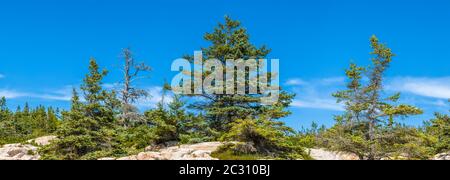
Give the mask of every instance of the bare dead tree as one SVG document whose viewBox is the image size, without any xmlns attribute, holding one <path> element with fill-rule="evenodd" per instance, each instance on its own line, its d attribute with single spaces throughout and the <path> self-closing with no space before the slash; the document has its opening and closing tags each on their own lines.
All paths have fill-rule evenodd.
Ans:
<svg viewBox="0 0 450 180">
<path fill-rule="evenodd" d="M 124 63 L 121 69 L 123 73 L 123 84 L 121 92 L 121 106 L 122 104 L 121 122 L 126 128 L 130 123 L 134 123 L 140 120 L 141 118 L 136 107 L 132 105 L 142 98 L 147 98 L 149 95 L 147 91 L 143 89 L 140 89 L 134 86 L 134 82 L 140 79 L 149 78 L 148 75 L 141 76 L 141 74 L 148 73 L 153 69 L 142 62 L 137 64 L 130 49 L 126 48 L 122 52 Z"/>
</svg>

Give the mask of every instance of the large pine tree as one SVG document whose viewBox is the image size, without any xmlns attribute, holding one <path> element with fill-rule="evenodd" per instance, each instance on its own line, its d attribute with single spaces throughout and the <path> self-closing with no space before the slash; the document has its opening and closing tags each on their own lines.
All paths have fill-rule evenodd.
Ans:
<svg viewBox="0 0 450 180">
<path fill-rule="evenodd" d="M 334 94 L 340 103 L 344 103 L 346 108 L 345 114 L 336 117 L 337 125 L 329 131 L 329 137 L 332 139 L 329 145 L 337 150 L 350 152 L 358 155 L 363 159 L 380 159 L 389 156 L 393 143 L 391 140 L 393 131 L 396 125 L 398 125 L 395 121 L 397 117 L 403 117 L 413 115 L 421 114 L 422 110 L 410 105 L 397 103 L 400 97 L 399 93 L 389 96 L 383 96 L 383 88 L 384 74 L 389 67 L 395 55 L 392 52 L 385 44 L 380 43 L 377 37 L 373 36 L 370 40 L 373 52 L 371 52 L 372 58 L 372 66 L 368 67 L 362 67 L 352 64 L 346 73 L 349 80 L 348 89 Z M 362 79 L 365 77 L 369 80 L 367 82 Z"/>
<path fill-rule="evenodd" d="M 114 138 L 115 134 L 114 130 L 115 126 L 115 116 L 114 106 L 110 106 L 112 94 L 102 89 L 102 80 L 107 74 L 107 70 L 101 70 L 95 60 L 91 59 L 89 68 L 89 72 L 84 79 L 81 89 L 84 99 L 83 103 L 75 89 L 73 92 L 71 111 L 63 113 L 63 122 L 62 126 L 57 132 L 58 140 L 46 147 L 42 149 L 43 159 L 66 159 L 70 160 L 79 159 L 95 159 L 99 157 L 104 157 L 109 155 L 116 145 Z"/>
<path fill-rule="evenodd" d="M 285 108 L 291 103 L 294 95 L 283 92 L 280 95 L 279 101 L 275 104 L 271 106 L 264 106 L 260 98 L 265 96 L 263 91 L 256 94 L 249 93 L 244 95 L 240 94 L 202 94 L 193 96 L 200 97 L 201 100 L 196 99 L 196 103 L 191 104 L 191 107 L 204 112 L 206 117 L 212 128 L 221 133 L 228 132 L 231 128 L 232 123 L 239 119 L 256 118 L 263 114 L 271 120 L 282 118 L 290 114 Z M 215 28 L 213 32 L 205 34 L 204 39 L 212 44 L 208 47 L 202 49 L 203 55 L 202 60 L 202 64 L 209 60 L 216 59 L 220 61 L 225 68 L 227 60 L 234 60 L 265 59 L 271 50 L 264 46 L 258 47 L 250 42 L 250 37 L 246 29 L 242 27 L 240 22 L 232 19 L 228 15 L 225 19 L 225 23 L 221 23 Z M 233 80 L 235 84 L 242 83 L 244 86 L 249 85 L 250 77 L 248 70 L 244 81 Z M 214 72 L 201 72 L 203 78 Z M 198 77 L 199 72 L 190 72 Z M 225 82 L 222 89 L 227 89 Z M 191 60 L 194 60 L 194 57 L 187 57 Z M 277 74 L 269 74 L 269 77 Z M 246 87 L 247 93 L 250 87 Z M 226 72 L 223 73 L 224 77 L 226 77 Z M 262 90 L 259 86 L 258 90 Z M 264 74 L 260 74 L 262 77 Z"/>
</svg>

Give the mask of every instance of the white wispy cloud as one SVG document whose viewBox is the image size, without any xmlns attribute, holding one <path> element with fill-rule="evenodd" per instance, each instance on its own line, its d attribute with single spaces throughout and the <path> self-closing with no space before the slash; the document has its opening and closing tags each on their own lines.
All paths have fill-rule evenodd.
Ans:
<svg viewBox="0 0 450 180">
<path fill-rule="evenodd" d="M 8 99 L 29 98 L 39 99 L 46 100 L 67 101 L 70 101 L 72 94 L 71 88 L 69 88 L 69 86 L 63 88 L 58 90 L 45 92 L 41 93 L 33 92 L 27 92 L 11 89 L 0 89 L 0 97 L 4 97 Z"/>
<path fill-rule="evenodd" d="M 159 86 L 150 86 L 146 87 L 142 87 L 143 90 L 147 91 L 148 95 L 148 97 L 142 98 L 138 100 L 135 104 L 135 106 L 141 109 L 153 108 L 157 106 L 157 104 L 161 102 L 163 98 L 163 87 Z M 122 84 L 118 83 L 105 83 L 102 87 L 108 90 L 113 90 L 120 91 L 120 88 L 122 88 Z M 169 103 L 172 102 L 173 98 L 172 98 L 171 94 L 168 93 L 164 98 L 165 103 Z"/>
<path fill-rule="evenodd" d="M 400 77 L 391 79 L 387 84 L 386 87 L 387 90 L 409 93 L 420 96 L 435 98 L 442 99 L 450 99 L 450 77 L 432 78 L 423 77 L 419 78 L 409 77 Z"/>
<path fill-rule="evenodd" d="M 120 88 L 121 84 L 117 83 L 106 83 L 102 85 L 102 87 L 108 90 L 116 90 Z"/>
<path fill-rule="evenodd" d="M 137 107 L 140 108 L 153 108 L 157 106 L 157 104 L 161 102 L 163 98 L 163 88 L 159 86 L 152 86 L 154 87 L 149 87 L 145 88 L 149 95 L 147 98 L 143 98 L 139 100 L 136 104 Z M 173 101 L 171 94 L 166 94 L 166 96 L 164 96 L 164 103 L 169 103 Z"/>
<path fill-rule="evenodd" d="M 315 80 L 318 81 L 321 85 L 325 86 L 336 85 L 344 85 L 345 83 L 346 78 L 342 76 L 337 76 L 339 77 L 332 77 L 324 78 L 319 80 Z"/>
<path fill-rule="evenodd" d="M 317 85 L 325 86 L 336 85 L 340 85 L 345 83 L 345 77 L 338 76 L 336 77 L 331 77 L 316 79 L 306 80 L 299 78 L 295 78 L 287 80 L 285 84 L 287 86 L 319 86 Z"/>
<path fill-rule="evenodd" d="M 421 107 L 428 107 L 438 109 L 438 108 L 443 109 L 450 107 L 446 99 L 450 99 L 450 77 L 431 78 L 429 77 L 396 77 L 392 78 L 388 78 L 386 84 L 386 89 L 389 93 L 394 92 L 399 92 L 403 93 L 401 102 L 415 105 Z M 345 77 L 327 77 L 329 78 L 309 79 L 307 80 L 299 78 L 289 79 L 285 84 L 291 91 L 295 92 L 297 96 L 292 103 L 292 107 L 301 108 L 307 108 L 340 111 L 344 111 L 344 105 L 337 103 L 335 98 L 330 95 L 345 88 Z"/>
<path fill-rule="evenodd" d="M 292 79 L 288 80 L 285 84 L 289 86 L 293 92 L 297 93 L 297 97 L 293 100 L 292 107 L 298 108 L 302 108 L 319 109 L 335 111 L 343 111 L 345 107 L 341 104 L 337 103 L 336 98 L 332 97 L 332 93 L 336 92 L 340 87 L 345 85 L 345 77 L 328 77 L 326 78 L 312 79 L 306 80 L 299 78 Z"/>
<path fill-rule="evenodd" d="M 436 102 L 435 100 L 433 104 L 432 102 L 433 105 L 443 107 L 448 107 L 449 105 L 450 104 L 446 101 L 442 100 L 437 100 Z"/>
<path fill-rule="evenodd" d="M 47 100 L 66 101 L 70 101 L 73 95 L 72 93 L 73 87 L 71 86 L 65 86 L 63 88 L 47 92 L 48 93 L 38 94 L 34 94 L 34 98 L 44 99 Z"/>
<path fill-rule="evenodd" d="M 294 100 L 291 105 L 291 106 L 299 108 L 305 108 L 320 109 L 336 111 L 343 111 L 345 110 L 343 105 L 336 103 L 336 100 L 330 99 L 311 99 L 307 100 Z"/>
<path fill-rule="evenodd" d="M 70 101 L 72 97 L 72 92 L 73 86 L 66 86 L 56 90 L 50 90 L 43 93 L 29 92 L 24 92 L 16 90 L 8 89 L 0 89 L 0 97 L 4 97 L 8 99 L 13 99 L 26 98 L 46 100 L 57 101 Z M 146 108 L 154 108 L 162 100 L 163 96 L 163 88 L 159 86 L 152 86 L 150 87 L 144 88 L 149 94 L 148 98 L 143 98 L 137 101 L 135 105 L 139 108 L 145 109 Z M 164 98 L 165 98 L 165 103 L 170 103 L 173 99 L 171 94 L 167 94 Z M 108 84 L 103 88 L 110 89 L 116 89 L 117 85 L 115 84 Z"/>
<path fill-rule="evenodd" d="M 304 80 L 296 78 L 297 79 L 291 79 L 286 82 L 285 85 L 289 86 L 293 86 L 304 85 L 308 83 L 304 81 Z"/>
<path fill-rule="evenodd" d="M 19 92 L 14 90 L 4 89 L 0 89 L 0 97 L 4 97 L 8 99 L 13 99 L 22 97 L 26 97 L 28 95 L 25 93 Z"/>
</svg>

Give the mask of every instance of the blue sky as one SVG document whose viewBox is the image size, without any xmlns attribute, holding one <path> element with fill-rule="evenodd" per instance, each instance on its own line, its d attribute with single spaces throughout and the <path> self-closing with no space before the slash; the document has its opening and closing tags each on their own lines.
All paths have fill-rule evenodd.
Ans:
<svg viewBox="0 0 450 180">
<path fill-rule="evenodd" d="M 258 45 L 266 44 L 273 50 L 269 57 L 281 59 L 281 80 L 286 90 L 297 93 L 292 109 L 293 115 L 285 119 L 288 125 L 297 128 L 310 125 L 313 120 L 322 124 L 331 125 L 333 115 L 340 114 L 342 109 L 329 94 L 344 87 L 343 71 L 351 61 L 365 66 L 369 61 L 369 46 L 368 41 L 371 35 L 375 34 L 395 51 L 397 56 L 387 74 L 386 93 L 398 91 L 403 93 L 402 101 L 419 106 L 427 112 L 423 115 L 403 122 L 416 125 L 432 117 L 434 112 L 446 112 L 450 107 L 445 102 L 450 96 L 450 10 L 450 2 L 446 0 L 377 0 L 318 0 L 314 1 L 290 0 L 192 0 L 188 1 L 176 0 L 39 0 L 3 1 L 0 10 L 0 95 L 8 98 L 11 108 L 29 101 L 31 105 L 43 104 L 49 106 L 68 107 L 69 94 L 71 87 L 79 85 L 86 71 L 86 67 L 90 57 L 95 57 L 101 65 L 112 70 L 105 83 L 114 83 L 121 77 L 117 68 L 120 64 L 120 52 L 122 48 L 131 47 L 139 59 L 154 67 L 151 79 L 140 82 L 140 86 L 150 90 L 154 98 L 141 103 L 142 107 L 151 107 L 158 99 L 159 87 L 165 79 L 170 80 L 175 75 L 169 70 L 173 60 L 209 44 L 202 39 L 204 33 L 210 31 L 226 15 L 239 19 L 248 30 L 254 43 Z"/>
</svg>

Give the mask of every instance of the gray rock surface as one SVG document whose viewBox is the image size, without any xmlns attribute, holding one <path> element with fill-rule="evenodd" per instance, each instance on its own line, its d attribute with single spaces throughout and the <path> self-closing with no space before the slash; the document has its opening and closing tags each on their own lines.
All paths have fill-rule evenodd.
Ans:
<svg viewBox="0 0 450 180">
<path fill-rule="evenodd" d="M 46 136 L 42 137 L 34 139 L 27 141 L 27 143 L 39 145 L 37 146 L 45 146 L 50 144 L 53 140 L 57 139 L 57 137 L 55 136 Z"/>
<path fill-rule="evenodd" d="M 435 160 L 450 160 L 450 152 L 446 152 L 448 153 L 442 153 L 437 155 L 432 159 Z"/>
<path fill-rule="evenodd" d="M 153 149 L 157 148 L 148 147 L 146 152 L 142 152 L 137 155 L 130 156 L 116 159 L 119 160 L 218 160 L 211 157 L 211 153 L 217 150 L 217 149 L 224 144 L 220 142 L 208 142 L 206 143 L 202 143 L 190 145 L 186 145 L 174 146 L 163 148 L 157 151 Z M 101 160 L 111 160 L 114 158 L 102 158 Z"/>
<path fill-rule="evenodd" d="M 0 160 L 36 160 L 40 159 L 40 155 L 37 154 L 38 147 L 36 146 L 43 146 L 47 145 L 53 140 L 57 138 L 54 136 L 44 136 L 46 137 L 42 137 L 35 139 L 27 141 L 28 144 L 9 144 L 5 145 L 0 148 Z M 35 145 L 30 145 L 33 144 Z"/>
<path fill-rule="evenodd" d="M 340 152 L 336 152 L 330 151 L 323 149 L 308 149 L 309 152 L 311 157 L 316 160 L 359 160 L 359 157 L 353 154 Z"/>
</svg>

